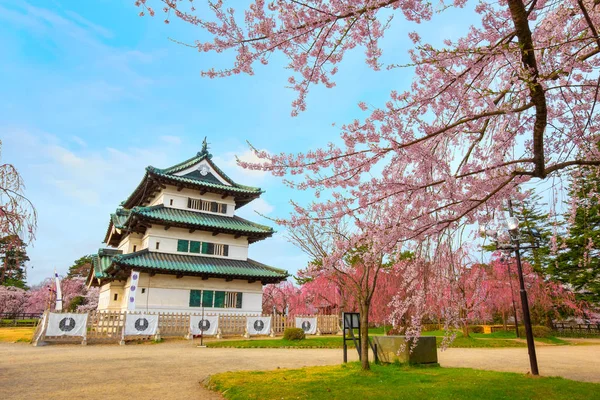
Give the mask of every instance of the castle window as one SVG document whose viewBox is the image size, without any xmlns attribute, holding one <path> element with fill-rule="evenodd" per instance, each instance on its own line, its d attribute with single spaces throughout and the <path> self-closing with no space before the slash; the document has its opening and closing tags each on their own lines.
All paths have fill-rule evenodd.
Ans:
<svg viewBox="0 0 600 400">
<path fill-rule="evenodd" d="M 114 295 L 114 301 L 117 301 L 118 298 L 118 294 L 116 292 Z"/>
<path fill-rule="evenodd" d="M 201 291 L 199 290 L 190 290 L 190 295 L 189 306 L 192 307 L 200 307 L 201 305 Z"/>
<path fill-rule="evenodd" d="M 177 245 L 177 251 L 180 252 L 188 252 L 189 250 L 189 241 L 187 240 L 178 240 Z"/>
<path fill-rule="evenodd" d="M 205 307 L 212 307 L 213 305 L 214 291 L 210 291 L 204 290 L 202 294 L 202 305 Z"/>
<path fill-rule="evenodd" d="M 207 290 L 190 290 L 189 306 L 192 307 L 202 307 L 200 306 L 219 308 L 242 308 L 242 292 L 231 292 Z"/>
<path fill-rule="evenodd" d="M 146 291 L 146 289 L 144 288 L 143 289 L 142 287 L 141 292 L 143 295 Z"/>
<path fill-rule="evenodd" d="M 155 247 L 156 250 L 159 250 L 160 244 L 160 242 L 156 242 Z"/>
<path fill-rule="evenodd" d="M 137 250 L 137 246 L 135 245 L 133 245 L 133 252 L 136 252 Z"/>
<path fill-rule="evenodd" d="M 173 204 L 173 199 L 170 199 L 169 204 L 171 207 Z"/>
<path fill-rule="evenodd" d="M 208 211 L 216 213 L 227 214 L 227 204 L 220 203 L 216 202 L 212 202 L 199 199 L 188 198 L 188 208 L 203 211 Z"/>
<path fill-rule="evenodd" d="M 191 241 L 190 244 L 189 252 L 192 253 L 200 253 L 201 245 L 201 243 L 197 241 Z"/>
</svg>

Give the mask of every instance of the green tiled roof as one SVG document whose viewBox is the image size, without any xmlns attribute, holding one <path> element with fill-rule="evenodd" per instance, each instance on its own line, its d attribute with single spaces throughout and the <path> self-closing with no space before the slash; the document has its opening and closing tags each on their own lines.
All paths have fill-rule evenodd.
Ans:
<svg viewBox="0 0 600 400">
<path fill-rule="evenodd" d="M 235 277 L 245 279 L 249 278 L 279 280 L 283 280 L 288 276 L 287 271 L 274 268 L 255 261 L 250 259 L 246 260 L 238 260 L 217 258 L 201 256 L 186 255 L 152 252 L 146 249 L 133 253 L 122 255 L 118 255 L 114 257 L 114 264 L 122 267 L 141 268 L 151 269 L 157 272 L 163 271 L 167 273 L 181 273 L 184 275 L 205 275 L 217 277 L 221 276 L 226 277 Z"/>
<path fill-rule="evenodd" d="M 226 230 L 234 232 L 270 234 L 274 232 L 272 228 L 252 222 L 236 216 L 231 217 L 222 215 L 209 214 L 204 212 L 184 210 L 167 207 L 162 205 L 147 207 L 135 207 L 131 210 L 130 215 L 138 215 L 150 220 L 159 222 L 179 224 L 191 227 L 204 228 L 214 228 Z"/>
<path fill-rule="evenodd" d="M 109 249 L 99 249 L 98 254 L 92 255 L 93 277 L 100 279 L 109 277 L 109 275 L 105 272 L 112 263 L 113 257 L 122 253 L 123 252 L 119 250 Z"/>
<path fill-rule="evenodd" d="M 149 166 L 146 169 L 146 173 L 138 186 L 134 191 L 121 205 L 130 208 L 137 205 L 142 205 L 152 193 L 157 186 L 160 187 L 156 181 L 168 184 L 202 190 L 231 195 L 236 199 L 236 208 L 241 207 L 259 196 L 264 192 L 260 188 L 242 185 L 235 182 L 230 178 L 219 168 L 211 161 L 212 156 L 204 146 L 203 150 L 191 158 L 173 166 L 162 169 Z M 216 178 L 211 172 L 204 177 L 195 170 L 183 176 L 174 175 L 202 161 L 206 161 L 217 174 L 227 183 L 223 183 Z"/>
<path fill-rule="evenodd" d="M 130 210 L 125 209 L 121 208 L 118 208 L 116 212 L 113 214 L 111 214 L 111 220 L 116 228 L 121 229 L 125 228 L 128 219 L 130 214 Z"/>
<path fill-rule="evenodd" d="M 179 182 L 193 184 L 199 184 L 205 187 L 210 188 L 224 190 L 244 194 L 260 194 L 264 192 L 259 188 L 242 185 L 234 183 L 231 186 L 219 183 L 216 183 L 210 180 L 203 180 L 196 178 L 189 178 L 191 177 L 173 175 L 157 168 L 150 166 L 146 168 L 149 173 L 165 178 L 169 179 L 175 182 Z"/>
</svg>

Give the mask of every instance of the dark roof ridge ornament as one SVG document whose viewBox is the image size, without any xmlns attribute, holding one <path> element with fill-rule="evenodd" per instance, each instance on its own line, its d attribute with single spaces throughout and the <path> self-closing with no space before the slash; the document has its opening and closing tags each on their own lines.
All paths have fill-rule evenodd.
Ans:
<svg viewBox="0 0 600 400">
<path fill-rule="evenodd" d="M 206 135 L 202 143 L 202 147 L 201 151 L 197 153 L 197 157 L 206 156 L 206 158 L 210 159 L 212 158 L 212 154 L 208 152 L 208 147 L 207 138 Z"/>
</svg>

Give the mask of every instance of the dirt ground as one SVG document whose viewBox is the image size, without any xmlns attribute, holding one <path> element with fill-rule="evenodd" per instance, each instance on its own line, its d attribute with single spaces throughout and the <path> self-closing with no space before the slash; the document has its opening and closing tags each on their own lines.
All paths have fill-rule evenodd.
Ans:
<svg viewBox="0 0 600 400">
<path fill-rule="evenodd" d="M 535 346 L 540 374 L 544 376 L 560 376 L 568 379 L 592 382 L 600 382 L 600 342 L 579 340 L 579 343 L 586 343 L 575 346 Z M 450 348 L 443 352 L 438 352 L 439 361 L 442 366 L 449 367 L 464 367 L 488 370 L 527 373 L 529 369 L 529 358 L 526 348 L 502 348 L 498 349 L 482 348 Z"/>
<path fill-rule="evenodd" d="M 128 397 L 150 399 L 221 399 L 216 393 L 204 389 L 201 384 L 209 375 L 225 371 L 288 368 L 299 368 L 311 365 L 329 365 L 342 363 L 342 350 L 322 349 L 243 349 L 199 348 L 183 339 L 159 344 L 98 345 L 52 344 L 38 348 L 24 343 L 0 343 L 0 399 L 122 399 Z"/>
<path fill-rule="evenodd" d="M 146 399 L 220 399 L 218 395 L 203 388 L 201 382 L 211 374 L 225 371 L 288 368 L 298 368 L 311 365 L 332 365 L 341 363 L 342 354 L 340 349 L 246 349 L 198 348 L 187 341 L 179 340 L 160 344 L 102 345 L 90 345 L 86 346 L 58 344 L 36 347 L 23 343 L 0 343 L 0 399 L 119 399 L 139 396 Z M 558 375 L 572 379 L 600 382 L 600 345 L 578 346 L 538 347 L 539 366 L 543 375 Z M 501 349 L 451 349 L 439 353 L 440 364 L 450 367 L 467 367 L 505 371 L 526 372 L 528 364 L 527 351 L 522 348 Z M 355 353 L 351 353 L 351 361 L 356 359 Z"/>
</svg>

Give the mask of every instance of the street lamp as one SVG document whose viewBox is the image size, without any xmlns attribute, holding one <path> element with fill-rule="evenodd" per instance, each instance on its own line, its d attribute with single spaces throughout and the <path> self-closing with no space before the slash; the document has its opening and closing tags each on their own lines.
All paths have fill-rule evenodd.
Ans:
<svg viewBox="0 0 600 400">
<path fill-rule="evenodd" d="M 508 201 L 510 217 L 506 219 L 505 224 L 506 229 L 495 231 L 482 229 L 483 233 L 490 237 L 496 242 L 498 250 L 514 251 L 516 256 L 518 277 L 519 279 L 521 303 L 522 303 L 523 321 L 525 327 L 528 350 L 532 375 L 539 375 L 538 365 L 532 328 L 528 301 L 527 294 L 525 287 L 521 260 L 520 249 L 533 248 L 537 246 L 533 246 L 522 247 L 520 243 L 519 234 L 519 219 L 513 216 L 512 204 L 511 200 Z"/>
</svg>

